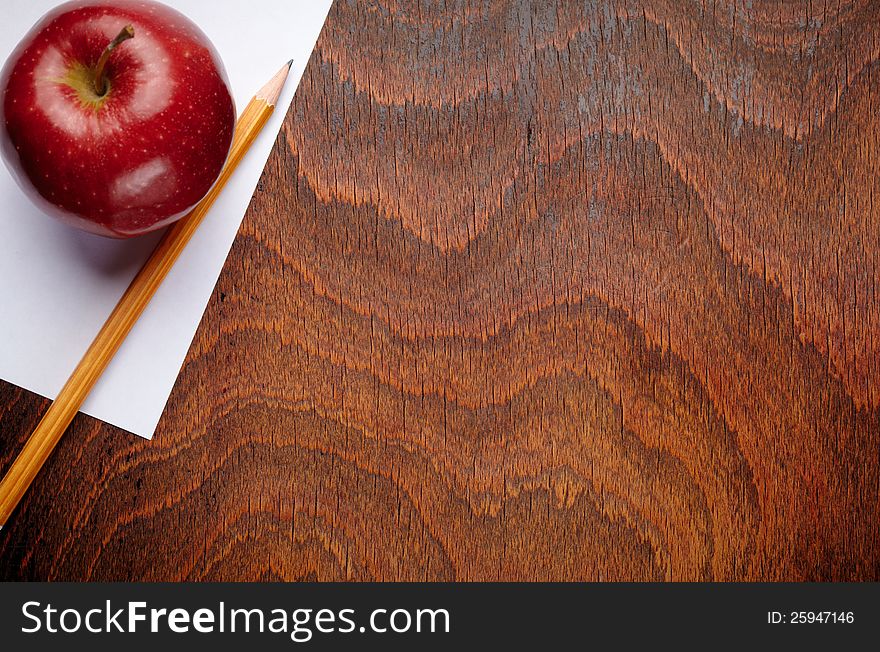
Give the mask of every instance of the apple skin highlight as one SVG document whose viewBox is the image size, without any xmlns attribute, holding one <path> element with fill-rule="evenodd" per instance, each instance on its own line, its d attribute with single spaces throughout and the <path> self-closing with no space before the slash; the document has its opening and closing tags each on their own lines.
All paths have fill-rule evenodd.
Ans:
<svg viewBox="0 0 880 652">
<path fill-rule="evenodd" d="M 0 90 L 2 94 L 0 136 L 3 158 L 21 188 L 47 213 L 75 227 L 105 236 L 125 238 L 153 231 L 179 219 L 204 196 L 216 180 L 229 151 L 235 122 L 235 108 L 222 60 L 204 33 L 186 17 L 170 7 L 147 0 L 115 0 L 111 2 L 81 0 L 60 5 L 41 19 L 21 41 L 0 72 Z M 95 68 L 106 47 L 127 25 L 133 28 L 134 36 L 117 45 L 105 60 L 103 94 L 96 91 Z"/>
</svg>

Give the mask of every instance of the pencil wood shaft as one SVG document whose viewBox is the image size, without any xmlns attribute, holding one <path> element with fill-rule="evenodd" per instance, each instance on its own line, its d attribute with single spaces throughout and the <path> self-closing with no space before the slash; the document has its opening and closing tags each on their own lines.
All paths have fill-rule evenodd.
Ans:
<svg viewBox="0 0 880 652">
<path fill-rule="evenodd" d="M 169 229 L 133 280 L 77 366 L 0 483 L 0 528 L 2 528 L 59 441 L 91 390 L 169 272 L 237 166 L 272 113 L 279 91 L 277 74 L 248 104 L 239 117 L 227 160 L 216 182 L 208 193 L 192 211 Z M 267 87 L 272 92 L 268 95 L 264 92 Z M 286 73 L 289 63 L 281 72 Z"/>
</svg>

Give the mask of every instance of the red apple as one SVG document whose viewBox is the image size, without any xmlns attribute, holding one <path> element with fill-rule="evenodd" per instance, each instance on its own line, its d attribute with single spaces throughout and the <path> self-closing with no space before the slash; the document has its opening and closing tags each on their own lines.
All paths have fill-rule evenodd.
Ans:
<svg viewBox="0 0 880 652">
<path fill-rule="evenodd" d="M 153 231 L 181 217 L 207 193 L 219 174 L 230 147 L 235 118 L 235 108 L 222 62 L 206 35 L 186 17 L 167 6 L 147 0 L 85 0 L 63 4 L 42 18 L 23 39 L 0 72 L 3 127 L 0 133 L 3 157 L 20 186 L 47 212 L 78 228 L 113 237 L 127 237 Z"/>
</svg>

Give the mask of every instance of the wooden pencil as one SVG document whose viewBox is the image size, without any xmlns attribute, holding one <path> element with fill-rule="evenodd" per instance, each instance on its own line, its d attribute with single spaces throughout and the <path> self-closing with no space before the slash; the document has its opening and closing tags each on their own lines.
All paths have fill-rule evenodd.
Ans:
<svg viewBox="0 0 880 652">
<path fill-rule="evenodd" d="M 144 265 L 135 277 L 73 372 L 0 483 L 0 530 L 2 528 L 59 441 L 91 390 L 169 272 L 273 111 L 291 67 L 291 60 L 253 97 L 238 118 L 229 154 L 216 182 L 206 196 L 183 218 L 170 227 Z"/>
</svg>

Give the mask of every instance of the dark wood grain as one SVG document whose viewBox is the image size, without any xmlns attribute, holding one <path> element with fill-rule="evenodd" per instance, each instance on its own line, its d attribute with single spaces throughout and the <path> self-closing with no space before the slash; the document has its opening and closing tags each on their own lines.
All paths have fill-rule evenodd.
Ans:
<svg viewBox="0 0 880 652">
<path fill-rule="evenodd" d="M 81 416 L 0 538 L 0 577 L 12 579 L 633 580 L 880 580 L 880 112 L 880 5 L 867 0 L 834 2 L 534 2 L 360 3 L 336 1 L 153 442 L 145 442 Z M 5 468 L 46 402 L 7 385 L 0 388 L 1 466 Z"/>
</svg>

